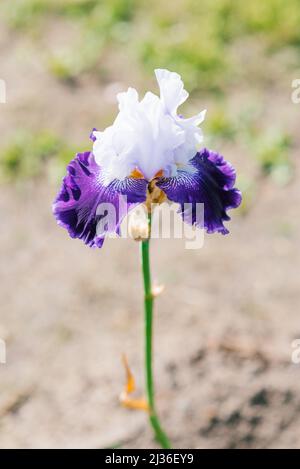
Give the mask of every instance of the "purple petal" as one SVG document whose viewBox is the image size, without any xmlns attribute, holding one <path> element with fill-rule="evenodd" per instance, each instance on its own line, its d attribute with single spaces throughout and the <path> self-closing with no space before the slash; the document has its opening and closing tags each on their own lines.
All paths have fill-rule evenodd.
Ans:
<svg viewBox="0 0 300 469">
<path fill-rule="evenodd" d="M 95 142 L 96 141 L 96 137 L 94 135 L 94 131 L 98 131 L 97 130 L 96 128 L 93 128 L 92 132 L 91 132 L 89 137 L 92 142 Z"/>
<path fill-rule="evenodd" d="M 107 187 L 102 183 L 101 168 L 97 165 L 92 152 L 78 153 L 67 167 L 67 174 L 63 180 L 61 189 L 53 205 L 53 212 L 59 225 L 67 229 L 71 237 L 81 239 L 91 247 L 102 247 L 106 233 L 114 231 L 119 234 L 120 226 L 122 220 L 129 210 L 136 205 L 145 201 L 146 195 L 147 181 L 140 179 L 127 178 L 122 181 L 114 180 Z M 114 209 L 112 217 L 110 208 Z"/>
<path fill-rule="evenodd" d="M 181 212 L 186 222 L 201 227 L 201 221 L 197 217 L 196 203 L 204 203 L 204 223 L 207 233 L 219 232 L 226 235 L 229 231 L 223 226 L 223 221 L 231 220 L 227 214 L 227 210 L 235 208 L 240 205 L 242 197 L 240 191 L 233 187 L 235 183 L 236 175 L 235 171 L 231 164 L 225 161 L 222 156 L 209 150 L 205 149 L 200 152 L 190 161 L 191 167 L 191 171 L 183 170 L 179 170 L 177 176 L 170 178 L 162 178 L 157 184 L 166 194 L 169 200 L 179 203 L 181 208 Z M 190 204 L 191 208 L 186 208 L 184 204 Z"/>
</svg>

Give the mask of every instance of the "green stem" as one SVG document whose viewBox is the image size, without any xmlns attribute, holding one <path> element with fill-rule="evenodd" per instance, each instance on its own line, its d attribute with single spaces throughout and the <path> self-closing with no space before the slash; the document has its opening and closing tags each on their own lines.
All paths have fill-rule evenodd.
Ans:
<svg viewBox="0 0 300 469">
<path fill-rule="evenodd" d="M 141 242 L 141 248 L 142 268 L 144 284 L 144 302 L 145 324 L 145 357 L 146 379 L 147 398 L 149 409 L 149 420 L 154 432 L 156 440 L 159 442 L 162 448 L 171 448 L 169 440 L 162 428 L 155 410 L 154 389 L 152 367 L 152 342 L 153 320 L 153 298 L 151 280 L 149 250 L 150 238 Z M 149 233 L 151 232 L 151 213 L 148 215 Z"/>
</svg>

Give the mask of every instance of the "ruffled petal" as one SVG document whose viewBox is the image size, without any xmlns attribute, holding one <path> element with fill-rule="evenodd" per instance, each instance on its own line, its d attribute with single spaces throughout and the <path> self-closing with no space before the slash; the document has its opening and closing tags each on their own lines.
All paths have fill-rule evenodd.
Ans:
<svg viewBox="0 0 300 469">
<path fill-rule="evenodd" d="M 156 78 L 158 82 L 160 90 L 160 94 L 161 100 L 167 112 L 172 115 L 176 114 L 178 107 L 187 100 L 189 94 L 184 88 L 183 82 L 179 74 L 163 69 L 156 69 L 155 72 Z"/>
<path fill-rule="evenodd" d="M 227 210 L 235 208 L 240 205 L 242 197 L 240 191 L 234 187 L 236 177 L 236 173 L 231 164 L 224 160 L 222 156 L 217 153 L 205 149 L 195 155 L 195 156 L 190 162 L 190 169 L 178 170 L 177 175 L 169 178 L 162 178 L 157 182 L 157 186 L 165 192 L 169 200 L 180 204 L 180 210 L 184 220 L 188 223 L 206 229 L 207 233 L 219 232 L 226 235 L 229 231 L 222 223 L 231 219 L 227 214 Z M 204 204 L 204 221 L 200 220 L 196 208 L 198 202 Z"/>
<path fill-rule="evenodd" d="M 53 212 L 59 225 L 67 229 L 71 237 L 82 239 L 89 247 L 102 247 L 105 235 L 109 232 L 119 233 L 121 221 L 130 209 L 146 200 L 147 181 L 140 179 L 127 178 L 121 181 L 115 180 L 105 187 L 103 183 L 102 171 L 91 152 L 85 152 L 76 154 L 75 159 L 71 161 L 67 168 L 67 175 L 64 177 L 60 191 L 53 205 Z"/>
</svg>

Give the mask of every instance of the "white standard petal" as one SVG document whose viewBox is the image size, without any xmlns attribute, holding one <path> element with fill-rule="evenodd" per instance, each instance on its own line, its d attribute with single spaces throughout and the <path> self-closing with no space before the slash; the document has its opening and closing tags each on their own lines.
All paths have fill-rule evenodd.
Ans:
<svg viewBox="0 0 300 469">
<path fill-rule="evenodd" d="M 160 98 L 165 108 L 166 112 L 172 114 L 176 114 L 178 107 L 184 102 L 185 102 L 189 95 L 187 91 L 184 89 L 184 85 L 182 80 L 179 74 L 163 69 L 156 69 L 155 74 L 159 85 L 160 93 Z"/>
<path fill-rule="evenodd" d="M 132 132 L 130 127 L 124 122 L 119 121 L 102 132 L 94 132 L 93 134 L 96 139 L 93 145 L 93 154 L 98 165 L 102 167 L 105 180 L 108 183 L 117 178 L 121 180 L 128 176 L 135 166 L 135 162 L 132 160 L 131 151 L 133 145 L 132 138 L 130 138 Z"/>
<path fill-rule="evenodd" d="M 174 116 L 174 119 L 177 125 L 184 131 L 185 137 L 183 144 L 176 148 L 174 153 L 174 157 L 175 163 L 179 165 L 183 165 L 187 164 L 189 160 L 195 156 L 196 152 L 200 150 L 203 141 L 203 137 L 202 130 L 198 126 L 205 119 L 206 109 L 195 116 L 185 119 L 179 116 Z"/>
<path fill-rule="evenodd" d="M 138 169 L 148 181 L 155 177 L 158 172 L 164 171 L 165 175 L 169 174 L 176 175 L 177 168 L 188 164 L 189 160 L 194 157 L 202 141 L 202 133 L 198 126 L 204 119 L 205 115 L 204 111 L 191 118 L 185 119 L 177 115 L 177 108 L 187 99 L 188 95 L 180 76 L 176 73 L 167 70 L 157 69 L 155 72 L 160 89 L 160 97 L 150 92 L 146 93 L 143 99 L 139 101 L 138 93 L 134 88 L 130 88 L 125 92 L 118 94 L 119 112 L 114 123 L 103 132 L 94 132 L 95 140 L 93 150 L 97 162 L 103 169 L 109 182 L 113 179 L 122 179 L 130 175 L 133 170 Z"/>
<path fill-rule="evenodd" d="M 127 92 L 122 92 L 117 94 L 117 98 L 119 105 L 119 110 L 125 112 L 129 114 L 132 112 L 134 112 L 138 104 L 138 93 L 135 89 L 130 87 L 131 88 L 128 88 Z"/>
</svg>

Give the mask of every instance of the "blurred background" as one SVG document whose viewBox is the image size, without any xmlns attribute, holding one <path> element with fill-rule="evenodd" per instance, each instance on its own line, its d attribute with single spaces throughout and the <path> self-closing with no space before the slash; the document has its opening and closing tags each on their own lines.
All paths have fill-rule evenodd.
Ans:
<svg viewBox="0 0 300 469">
<path fill-rule="evenodd" d="M 208 113 L 203 127 L 206 146 L 219 151 L 238 168 L 238 186 L 244 194 L 243 205 L 232 213 L 229 236 L 207 235 L 202 250 L 186 250 L 182 240 L 155 240 L 152 244 L 153 278 L 166 285 L 164 293 L 157 299 L 155 322 L 155 369 L 158 412 L 176 448 L 300 448 L 300 366 L 291 362 L 292 342 L 300 338 L 299 245 L 300 235 L 299 192 L 300 104 L 292 101 L 292 81 L 300 77 L 300 4 L 298 0 L 164 0 L 14 0 L 0 0 L 0 79 L 6 82 L 6 103 L 0 103 L 0 251 L 1 255 L 0 310 L 0 338 L 7 343 L 7 364 L 0 364 L 0 448 L 99 447 L 148 448 L 156 447 L 144 413 L 123 409 L 118 402 L 125 378 L 120 356 L 125 351 L 137 382 L 137 395 L 143 394 L 143 319 L 138 244 L 129 240 L 108 240 L 102 250 L 89 250 L 81 241 L 69 239 L 66 232 L 57 226 L 50 210 L 67 163 L 77 151 L 90 149 L 89 133 L 94 126 L 101 130 L 112 122 L 117 111 L 115 94 L 131 85 L 143 93 L 149 89 L 157 92 L 153 69 L 161 66 L 180 73 L 191 96 L 181 111 L 188 116 L 207 107 Z"/>
</svg>

